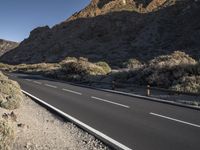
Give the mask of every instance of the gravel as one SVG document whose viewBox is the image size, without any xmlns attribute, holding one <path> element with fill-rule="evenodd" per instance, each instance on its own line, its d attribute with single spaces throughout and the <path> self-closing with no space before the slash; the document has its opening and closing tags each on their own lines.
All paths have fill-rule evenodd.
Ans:
<svg viewBox="0 0 200 150">
<path fill-rule="evenodd" d="M 14 112 L 1 108 L 0 109 L 0 116 L 8 116 L 3 118 L 7 120 L 13 127 L 15 131 L 15 140 L 13 146 L 12 144 L 12 149 L 17 150 L 108 150 L 109 148 L 102 143 L 93 136 L 75 126 L 74 124 L 65 121 L 61 118 L 51 113 L 47 110 L 36 103 L 27 97 L 25 97 L 21 105 L 21 107 L 13 111 Z M 12 116 L 15 116 L 14 120 Z"/>
</svg>

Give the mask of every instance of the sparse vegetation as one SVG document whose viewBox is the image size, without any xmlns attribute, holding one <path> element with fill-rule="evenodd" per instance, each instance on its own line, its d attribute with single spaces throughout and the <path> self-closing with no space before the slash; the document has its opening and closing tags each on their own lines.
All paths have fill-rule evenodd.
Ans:
<svg viewBox="0 0 200 150">
<path fill-rule="evenodd" d="M 194 76 L 184 76 L 178 80 L 176 81 L 174 81 L 174 85 L 172 85 L 171 89 L 178 91 L 188 92 L 199 93 L 200 91 L 200 76 L 196 76 L 192 75 Z"/>
<path fill-rule="evenodd" d="M 183 52 L 179 51 L 175 51 L 170 55 L 163 55 L 155 58 L 149 61 L 144 67 L 137 70 L 126 71 L 118 73 L 114 76 L 115 80 L 119 82 L 127 82 L 135 84 L 144 85 L 150 84 L 152 86 L 160 87 L 164 88 L 168 88 L 179 91 L 188 92 L 200 92 L 200 78 L 199 80 L 200 72 L 200 67 L 199 63 L 188 55 Z"/>
<path fill-rule="evenodd" d="M 100 61 L 102 62 L 97 62 L 96 65 L 102 67 L 103 69 L 106 73 L 110 73 L 111 71 L 111 69 L 109 65 L 105 62 L 104 62 Z"/>
<path fill-rule="evenodd" d="M 0 107 L 2 107 L 8 109 L 15 109 L 19 107 L 23 97 L 23 95 L 21 91 L 20 87 L 17 82 L 10 80 L 0 72 Z"/>
<path fill-rule="evenodd" d="M 185 53 L 180 51 L 176 51 L 174 52 L 170 55 L 162 55 L 151 60 L 149 62 L 148 68 L 157 69 L 163 69 L 161 68 L 166 69 L 171 68 L 176 66 L 193 65 L 197 64 L 197 62 L 195 60 Z"/>
<path fill-rule="evenodd" d="M 0 120 L 0 149 L 3 150 L 10 150 L 10 146 L 14 139 L 14 132 L 13 130 L 6 121 L 2 120 Z"/>
<path fill-rule="evenodd" d="M 84 81 L 93 80 L 93 77 L 98 76 L 103 76 L 107 74 L 112 70 L 108 68 L 110 68 L 106 63 L 102 64 L 102 63 L 98 65 L 90 62 L 86 59 L 85 58 L 81 58 L 77 59 L 73 58 L 74 59 L 66 60 L 68 61 L 65 60 L 60 63 L 59 62 L 60 68 L 61 69 L 58 69 L 52 72 L 53 71 L 49 71 L 49 72 L 45 74 L 48 76 L 53 76 L 54 78 L 63 79 L 69 81 Z"/>
<path fill-rule="evenodd" d="M 60 79 L 70 81 L 100 81 L 104 79 L 108 76 L 117 82 L 126 82 L 134 84 L 145 85 L 149 84 L 152 86 L 166 88 L 175 90 L 179 91 L 190 92 L 200 92 L 200 64 L 195 60 L 188 55 L 180 51 L 176 51 L 169 55 L 162 55 L 151 60 L 144 65 L 138 60 L 134 59 L 130 59 L 124 64 L 129 70 L 120 71 L 116 73 L 111 73 L 111 69 L 106 62 L 101 62 L 93 63 L 89 62 L 87 58 L 82 58 L 68 57 L 59 63 L 46 63 L 34 64 L 30 65 L 24 64 L 13 66 L 9 65 L 1 64 L 0 65 L 4 69 L 16 72 L 33 73 L 41 74 L 53 78 Z"/>
<path fill-rule="evenodd" d="M 129 59 L 128 61 L 123 64 L 125 68 L 131 69 L 135 70 L 133 69 L 138 69 L 144 66 L 144 64 L 142 64 L 139 60 L 135 59 Z"/>
<path fill-rule="evenodd" d="M 92 80 L 98 76 L 104 76 L 110 73 L 111 72 L 111 68 L 109 66 L 106 62 L 101 62 L 93 63 L 89 62 L 87 58 L 79 57 L 81 58 L 67 57 L 59 63 L 50 63 L 30 64 L 23 64 L 17 65 L 11 66 L 13 65 L 0 64 L 2 69 L 11 71 L 12 72 L 28 73 L 35 74 L 39 74 L 54 78 L 70 81 L 85 81 Z"/>
</svg>

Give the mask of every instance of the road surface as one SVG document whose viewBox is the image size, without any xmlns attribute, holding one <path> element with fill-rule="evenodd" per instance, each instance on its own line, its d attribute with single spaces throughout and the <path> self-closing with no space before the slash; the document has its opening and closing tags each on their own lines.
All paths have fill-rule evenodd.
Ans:
<svg viewBox="0 0 200 150">
<path fill-rule="evenodd" d="M 35 76 L 31 75 L 15 74 L 9 74 L 9 78 L 18 81 L 22 88 L 22 89 L 64 112 L 76 118 L 86 124 L 105 134 L 133 150 L 200 150 L 200 111 L 162 103 L 145 100 L 117 94 L 110 93 L 83 87 L 76 86 L 65 83 L 53 81 Z"/>
</svg>

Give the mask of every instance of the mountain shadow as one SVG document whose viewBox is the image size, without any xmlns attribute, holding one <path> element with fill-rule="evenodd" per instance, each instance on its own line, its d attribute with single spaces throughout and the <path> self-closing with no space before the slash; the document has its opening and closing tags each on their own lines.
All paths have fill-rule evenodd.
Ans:
<svg viewBox="0 0 200 150">
<path fill-rule="evenodd" d="M 1 57 L 0 61 L 11 64 L 51 62 L 59 62 L 67 56 L 74 57 L 85 57 L 92 61 L 105 61 L 114 66 L 120 67 L 122 63 L 131 58 L 135 58 L 144 61 L 148 61 L 157 56 L 171 53 L 176 50 L 184 51 L 186 53 L 197 59 L 199 58 L 200 54 L 199 47 L 200 49 L 200 5 L 199 1 L 189 0 L 175 2 L 176 4 L 147 13 L 141 13 L 128 9 L 121 9 L 121 10 L 104 14 L 94 17 L 79 18 L 63 22 L 51 28 L 47 26 L 34 29 L 30 34 L 29 38 L 24 40 L 18 47 L 8 52 Z"/>
</svg>

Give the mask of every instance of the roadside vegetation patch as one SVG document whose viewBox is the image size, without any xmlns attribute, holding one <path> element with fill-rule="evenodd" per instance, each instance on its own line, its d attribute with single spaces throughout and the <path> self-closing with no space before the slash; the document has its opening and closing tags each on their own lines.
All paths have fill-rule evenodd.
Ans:
<svg viewBox="0 0 200 150">
<path fill-rule="evenodd" d="M 19 84 L 17 82 L 10 80 L 0 72 L 0 107 L 2 107 L 8 109 L 15 109 L 19 107 L 23 97 L 23 95 L 20 88 Z"/>
<path fill-rule="evenodd" d="M 144 65 L 143 63 L 142 63 L 138 60 L 134 58 L 133 59 L 129 59 L 127 62 L 123 63 L 123 66 L 126 68 L 133 70 L 142 68 Z"/>
<path fill-rule="evenodd" d="M 3 150 L 10 150 L 10 146 L 12 143 L 14 139 L 14 132 L 13 130 L 6 121 L 2 120 L 0 120 L 0 149 Z"/>
<path fill-rule="evenodd" d="M 98 80 L 102 77 L 105 76 L 111 72 L 111 69 L 109 65 L 105 62 L 99 62 L 95 63 L 89 62 L 87 58 L 79 57 L 81 58 L 70 57 L 66 57 L 65 59 L 58 63 L 48 63 L 30 64 L 10 65 L 4 64 L 0 64 L 1 68 L 8 71 L 13 72 L 23 73 L 38 74 L 46 76 L 53 78 L 65 80 L 70 81 L 83 81 Z"/>
<path fill-rule="evenodd" d="M 185 53 L 180 51 L 176 51 L 169 55 L 162 55 L 153 59 L 148 62 L 142 67 L 138 69 L 132 69 L 128 71 L 122 71 L 114 74 L 113 76 L 115 81 L 120 82 L 125 82 L 131 84 L 144 85 L 148 85 L 170 89 L 177 90 L 175 91 L 190 92 L 195 93 L 200 92 L 200 64 L 194 59 Z M 128 63 L 129 65 L 132 64 L 138 64 L 136 60 Z M 129 66 L 126 67 L 129 68 Z"/>
<path fill-rule="evenodd" d="M 127 62 L 123 63 L 123 69 L 118 68 L 116 72 L 113 72 L 109 65 L 105 62 L 101 61 L 95 63 L 89 62 L 87 58 L 79 57 L 80 58 L 71 57 L 67 57 L 58 63 L 51 63 L 29 64 L 12 65 L 0 64 L 3 69 L 8 70 L 14 72 L 26 73 L 37 74 L 43 75 L 48 77 L 58 79 L 75 82 L 96 82 L 107 81 L 107 80 L 111 83 L 112 79 L 116 82 L 132 84 L 143 85 L 148 85 L 170 89 L 178 91 L 189 92 L 200 92 L 200 82 L 199 78 L 200 74 L 200 63 L 185 53 L 181 51 L 175 51 L 168 55 L 162 55 L 155 58 L 149 61 L 144 63 L 134 58 L 127 60 Z"/>
</svg>

